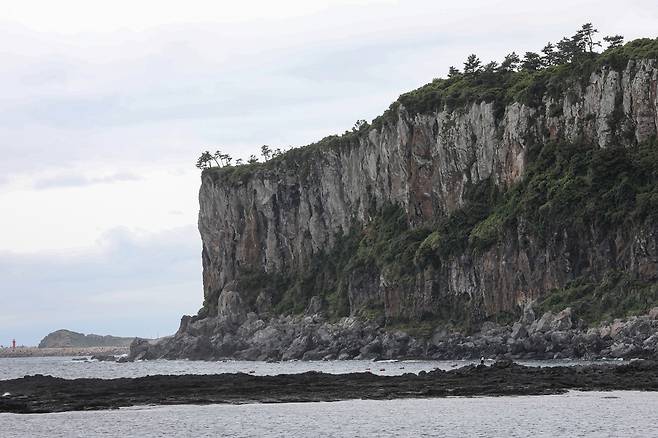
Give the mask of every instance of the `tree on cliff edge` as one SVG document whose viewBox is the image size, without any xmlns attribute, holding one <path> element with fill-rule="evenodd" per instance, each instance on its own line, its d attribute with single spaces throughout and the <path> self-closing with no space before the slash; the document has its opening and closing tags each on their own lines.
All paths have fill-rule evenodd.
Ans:
<svg viewBox="0 0 658 438">
<path fill-rule="evenodd" d="M 470 54 L 464 64 L 464 74 L 471 75 L 477 73 L 481 70 L 481 62 L 479 58 L 474 54 Z"/>
</svg>

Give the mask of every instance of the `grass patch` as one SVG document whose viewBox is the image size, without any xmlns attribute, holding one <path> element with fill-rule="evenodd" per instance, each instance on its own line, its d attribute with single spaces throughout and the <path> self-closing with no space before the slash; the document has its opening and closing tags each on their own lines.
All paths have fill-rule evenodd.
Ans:
<svg viewBox="0 0 658 438">
<path fill-rule="evenodd" d="M 632 278 L 627 274 L 616 271 L 609 271 L 600 282 L 593 282 L 589 279 L 583 278 L 571 282 L 563 288 L 550 291 L 536 306 L 539 314 L 549 311 L 558 312 L 567 307 L 571 307 L 575 317 L 581 319 L 588 324 L 595 324 L 617 318 L 622 318 L 645 313 L 653 307 L 658 306 L 658 284 L 641 282 Z"/>
</svg>

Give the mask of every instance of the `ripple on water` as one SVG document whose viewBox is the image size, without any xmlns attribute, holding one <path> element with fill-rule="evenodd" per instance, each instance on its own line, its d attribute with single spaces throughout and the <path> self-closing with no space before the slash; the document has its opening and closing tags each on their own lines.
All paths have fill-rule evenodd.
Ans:
<svg viewBox="0 0 658 438">
<path fill-rule="evenodd" d="M 658 393 L 628 392 L 572 392 L 562 395 L 544 396 L 494 397 L 395 400 L 389 401 L 357 400 L 326 403 L 304 403 L 274 404 L 136 407 L 110 411 L 97 411 L 26 415 L 0 414 L 0 429 L 2 436 L 60 437 L 86 436 L 90 437 L 105 436 L 138 437 L 150 436 L 239 437 L 427 437 L 441 436 L 452 437 L 554 437 L 558 436 L 629 437 L 643 437 L 658 436 Z"/>
<path fill-rule="evenodd" d="M 163 360 L 125 363 L 86 361 L 80 361 L 70 357 L 30 357 L 28 358 L 0 358 L 0 380 L 18 378 L 28 375 L 40 374 L 71 379 L 76 378 L 104 378 L 137 377 L 160 374 L 167 375 L 234 373 L 240 372 L 258 375 L 270 375 L 319 371 L 336 374 L 355 372 L 369 372 L 382 375 L 398 375 L 432 370 L 436 368 L 447 370 L 473 363 L 479 363 L 479 361 L 429 361 L 423 360 L 374 362 L 370 361 L 301 361 L 283 362 L 243 361 L 211 361 Z M 520 361 L 519 363 L 536 366 L 571 365 L 592 363 L 584 361 L 556 360 L 554 361 Z"/>
</svg>

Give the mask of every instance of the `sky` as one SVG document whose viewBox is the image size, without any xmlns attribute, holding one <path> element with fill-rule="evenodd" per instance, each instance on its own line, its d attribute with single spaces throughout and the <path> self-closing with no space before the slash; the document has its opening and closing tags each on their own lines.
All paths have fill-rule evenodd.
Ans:
<svg viewBox="0 0 658 438">
<path fill-rule="evenodd" d="M 485 62 L 502 59 L 509 52 L 539 51 L 545 44 L 573 34 L 584 22 L 592 22 L 602 35 L 621 34 L 628 39 L 657 36 L 658 6 L 655 0 L 571 1 L 468 0 L 447 2 L 436 0 L 380 0 L 176 1 L 0 0 L 0 284 L 0 344 L 36 345 L 46 333 L 62 328 L 88 333 L 156 337 L 174 333 L 183 314 L 195 314 L 202 304 L 201 244 L 197 229 L 199 172 L 194 165 L 200 151 L 221 149 L 236 158 L 258 152 L 262 144 L 283 148 L 303 145 L 351 128 L 357 119 L 373 120 L 401 94 L 446 74 L 450 65 L 460 66 L 469 53 L 476 53 Z"/>
</svg>

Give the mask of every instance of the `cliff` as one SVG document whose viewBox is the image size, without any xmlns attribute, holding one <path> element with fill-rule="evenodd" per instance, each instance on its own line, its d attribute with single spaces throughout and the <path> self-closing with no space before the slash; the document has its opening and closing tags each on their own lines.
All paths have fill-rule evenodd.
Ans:
<svg viewBox="0 0 658 438">
<path fill-rule="evenodd" d="M 583 64 L 552 67 L 540 72 L 502 72 L 438 80 L 399 98 L 384 115 L 341 136 L 329 137 L 316 144 L 293 150 L 264 163 L 203 171 L 200 193 L 199 228 L 203 243 L 204 308 L 193 318 L 185 318 L 177 335 L 150 355 L 221 356 L 241 351 L 268 350 L 264 357 L 297 358 L 317 344 L 317 322 L 335 336 L 354 339 L 350 356 L 377 337 L 358 335 L 375 330 L 403 332 L 405 346 L 418 344 L 417 353 L 428 350 L 425 342 L 439 328 L 470 333 L 487 321 L 512 323 L 528 305 L 553 313 L 572 306 L 581 326 L 646 311 L 658 301 L 658 191 L 657 187 L 658 71 L 655 40 L 641 40 Z M 298 333 L 273 347 L 251 342 L 265 331 Z M 634 45 L 653 50 L 640 56 L 623 56 Z M 305 330 L 295 328 L 306 314 Z M 299 330 L 306 331 L 307 340 L 300 341 Z M 284 354 L 301 341 L 294 354 Z M 333 346 L 335 358 L 342 346 Z"/>
</svg>

